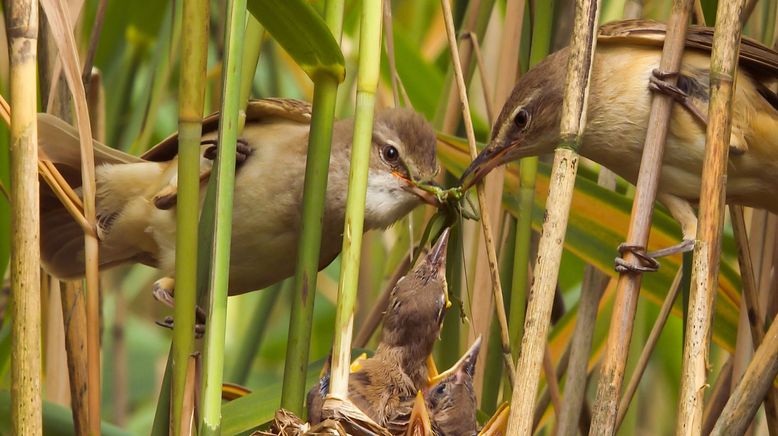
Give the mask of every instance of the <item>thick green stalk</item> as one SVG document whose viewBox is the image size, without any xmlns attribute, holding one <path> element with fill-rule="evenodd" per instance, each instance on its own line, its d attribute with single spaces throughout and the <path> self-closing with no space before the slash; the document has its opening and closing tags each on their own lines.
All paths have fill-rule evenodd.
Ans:
<svg viewBox="0 0 778 436">
<path fill-rule="evenodd" d="M 260 56 L 262 42 L 264 34 L 264 30 L 262 26 L 254 16 L 249 14 L 246 25 L 243 61 L 241 71 L 240 99 L 241 115 L 241 125 L 245 124 L 245 109 L 249 100 L 254 81 L 254 78 Z"/>
<path fill-rule="evenodd" d="M 314 88 L 311 127 L 309 137 L 302 212 L 302 231 L 298 247 L 298 257 L 295 278 L 286 355 L 281 407 L 301 415 L 303 410 L 313 317 L 314 304 L 322 235 L 322 226 L 328 178 L 333 124 L 339 77 L 323 71 L 313 76 Z M 343 0 L 328 0 L 326 4 L 325 16 L 336 40 L 340 41 L 343 16 Z"/>
<path fill-rule="evenodd" d="M 246 16 L 246 0 L 230 0 L 228 4 L 228 10 L 225 39 L 224 79 L 222 96 L 221 121 L 218 137 L 218 156 L 216 162 L 216 215 L 213 230 L 212 265 L 209 284 L 210 295 L 205 340 L 200 435 L 220 435 L 221 417 L 221 390 L 223 375 L 223 362 L 226 325 L 227 294 L 229 274 L 232 212 L 236 147 L 239 124 L 238 115 L 240 103 L 240 75 Z"/>
<path fill-rule="evenodd" d="M 382 15 L 382 4 L 380 0 L 364 0 L 362 4 L 360 33 L 359 66 L 357 84 L 357 96 L 346 214 L 343 237 L 343 246 L 335 327 L 336 334 L 334 339 L 331 387 L 330 395 L 342 399 L 346 399 L 350 359 L 350 348 L 353 330 L 354 307 L 358 280 L 363 227 L 374 110 L 375 97 L 379 76 Z"/>
<path fill-rule="evenodd" d="M 291 311 L 281 407 L 298 414 L 302 412 L 311 333 L 311 329 L 322 233 L 322 223 L 327 183 L 335 105 L 338 84 L 337 79 L 329 75 L 322 75 L 315 83 L 313 112 L 309 139 L 302 216 L 301 236 L 298 248 L 298 258 Z"/>
<path fill-rule="evenodd" d="M 195 302 L 197 287 L 197 259 L 198 237 L 200 149 L 205 88 L 209 15 L 209 2 L 205 0 L 188 0 L 183 2 L 182 21 L 187 23 L 187 31 L 182 34 L 182 55 L 180 80 L 178 177 L 176 249 L 176 303 L 174 307 L 173 356 L 172 365 L 173 373 L 172 418 L 171 427 L 173 434 L 180 434 L 185 430 L 181 424 L 190 422 L 188 417 L 182 417 L 188 363 L 194 347 Z"/>
</svg>

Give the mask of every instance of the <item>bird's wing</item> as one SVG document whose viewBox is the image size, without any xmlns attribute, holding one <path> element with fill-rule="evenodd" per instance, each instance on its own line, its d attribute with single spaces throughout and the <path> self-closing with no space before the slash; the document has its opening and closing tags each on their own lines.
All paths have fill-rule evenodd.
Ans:
<svg viewBox="0 0 778 436">
<path fill-rule="evenodd" d="M 666 34 L 666 24 L 657 21 L 636 19 L 638 20 L 625 20 L 609 23 L 599 27 L 598 42 L 603 43 L 628 43 L 640 45 L 663 46 Z M 739 55 L 739 61 L 741 65 L 747 67 L 750 72 L 758 76 L 778 77 L 778 53 L 755 40 L 744 36 L 741 40 L 741 45 Z M 714 28 L 709 27 L 690 25 L 686 37 L 686 46 L 700 50 L 710 52 L 712 48 Z"/>
<path fill-rule="evenodd" d="M 311 107 L 310 103 L 294 99 L 272 98 L 250 100 L 246 109 L 246 123 L 255 122 L 274 118 L 278 118 L 309 125 L 311 117 Z M 144 153 L 142 158 L 146 160 L 160 162 L 168 161 L 174 158 L 178 152 L 178 134 L 177 131 Z M 216 112 L 203 119 L 202 134 L 214 132 L 218 129 L 220 114 Z"/>
</svg>

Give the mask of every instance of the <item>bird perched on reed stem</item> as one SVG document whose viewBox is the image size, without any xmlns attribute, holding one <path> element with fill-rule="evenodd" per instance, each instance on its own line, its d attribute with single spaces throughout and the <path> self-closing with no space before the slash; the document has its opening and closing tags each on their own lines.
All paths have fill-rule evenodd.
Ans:
<svg viewBox="0 0 778 436">
<path fill-rule="evenodd" d="M 586 125 L 578 153 L 609 168 L 632 183 L 637 179 L 647 127 L 652 91 L 668 92 L 679 101 L 672 111 L 658 188 L 658 198 L 681 224 L 685 240 L 692 240 L 696 233 L 696 218 L 689 202 L 699 201 L 703 160 L 710 79 L 710 56 L 713 28 L 689 26 L 682 67 L 675 87 L 665 82 L 666 74 L 658 71 L 665 31 L 664 24 L 650 21 L 628 20 L 603 26 L 600 31 L 591 74 Z M 727 201 L 778 213 L 778 95 L 774 92 L 778 73 L 778 53 L 751 39 L 742 38 L 739 55 L 739 72 L 733 100 L 729 162 L 727 171 L 726 190 Z M 470 187 L 496 166 L 524 157 L 552 152 L 559 143 L 560 115 L 569 49 L 565 48 L 547 57 L 517 82 L 494 126 L 490 143 L 463 173 L 462 187 Z"/>
<path fill-rule="evenodd" d="M 383 321 L 381 339 L 374 355 L 360 363 L 360 368 L 349 375 L 348 399 L 372 420 L 394 432 L 398 429 L 404 430 L 414 397 L 419 390 L 426 386 L 428 379 L 427 359 L 439 334 L 448 302 L 445 275 L 445 261 L 449 230 L 445 229 L 430 251 L 411 272 L 399 280 L 392 291 Z M 307 404 L 309 421 L 315 425 L 321 418 L 322 401 L 328 392 L 327 376 L 308 393 Z"/>
<path fill-rule="evenodd" d="M 238 142 L 230 264 L 229 293 L 233 295 L 264 288 L 293 274 L 297 253 L 311 107 L 305 102 L 282 99 L 266 99 L 249 102 L 246 125 Z M 139 158 L 95 143 L 97 193 L 96 200 L 101 268 L 128 262 L 138 262 L 159 268 L 169 276 L 174 274 L 178 137 L 174 134 Z M 432 180 L 438 170 L 435 151 L 436 140 L 434 130 L 421 116 L 408 109 L 388 109 L 375 114 L 365 213 L 365 230 L 388 227 L 423 201 L 435 202 L 434 196 L 419 188 L 419 183 Z M 337 256 L 341 247 L 354 121 L 345 119 L 335 122 L 323 221 L 320 267 L 326 266 Z M 82 230 L 50 191 L 42 188 L 42 258 L 45 269 L 59 278 L 76 278 L 84 272 Z M 49 115 L 41 114 L 39 118 L 39 143 L 43 158 L 51 160 L 74 187 L 80 186 L 80 158 L 77 134 L 69 125 Z M 202 138 L 201 181 L 207 180 L 214 160 L 219 116 L 215 114 L 205 119 Z"/>
</svg>

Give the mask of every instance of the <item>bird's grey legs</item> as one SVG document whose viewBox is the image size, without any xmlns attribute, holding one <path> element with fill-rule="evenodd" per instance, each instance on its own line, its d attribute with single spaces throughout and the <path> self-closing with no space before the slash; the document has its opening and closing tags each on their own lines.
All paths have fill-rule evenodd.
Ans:
<svg viewBox="0 0 778 436">
<path fill-rule="evenodd" d="M 672 195 L 661 193 L 657 195 L 659 201 L 667 207 L 673 217 L 681 226 L 683 240 L 678 244 L 652 252 L 646 252 L 644 247 L 621 244 L 618 249 L 621 256 L 628 251 L 634 254 L 639 260 L 638 264 L 627 263 L 622 257 L 615 258 L 615 269 L 619 272 L 654 272 L 658 270 L 659 265 L 656 259 L 660 257 L 691 251 L 694 247 L 697 224 L 697 218 L 692 207 L 687 201 Z"/>
<path fill-rule="evenodd" d="M 152 294 L 155 299 L 171 308 L 174 307 L 174 296 L 175 280 L 170 277 L 163 277 L 155 282 L 152 286 Z M 195 335 L 198 339 L 204 334 L 205 330 L 206 314 L 202 308 L 195 306 Z M 160 326 L 173 329 L 173 317 L 168 316 L 161 320 L 155 322 Z"/>
</svg>

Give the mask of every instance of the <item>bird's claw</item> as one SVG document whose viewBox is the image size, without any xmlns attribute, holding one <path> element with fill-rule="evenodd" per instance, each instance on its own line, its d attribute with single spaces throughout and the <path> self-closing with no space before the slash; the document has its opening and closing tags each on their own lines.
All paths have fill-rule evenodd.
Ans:
<svg viewBox="0 0 778 436">
<path fill-rule="evenodd" d="M 236 145 L 236 165 L 240 165 L 253 153 L 254 149 L 248 145 L 247 140 L 238 137 Z M 216 160 L 218 149 L 218 141 L 214 139 L 201 141 L 201 145 L 211 144 L 206 148 L 203 154 L 203 157 L 210 160 Z"/>
<path fill-rule="evenodd" d="M 618 249 L 620 256 L 615 259 L 615 270 L 620 273 L 625 273 L 630 272 L 634 273 L 653 272 L 657 271 L 659 268 L 659 264 L 654 258 L 647 254 L 644 247 L 637 245 L 628 245 L 623 243 L 619 245 Z M 627 262 L 623 257 L 626 252 L 630 252 L 634 255 L 638 262 L 634 263 Z"/>
<path fill-rule="evenodd" d="M 656 259 L 660 257 L 687 252 L 693 250 L 694 246 L 694 240 L 684 239 L 682 242 L 673 246 L 647 253 L 644 247 L 636 245 L 620 244 L 618 249 L 620 256 L 615 259 L 615 270 L 620 273 L 631 273 L 656 272 L 659 268 L 659 264 Z M 638 261 L 638 264 L 627 262 L 623 257 L 626 252 L 632 253 Z"/>
<path fill-rule="evenodd" d="M 152 286 L 152 296 L 158 301 L 169 307 L 174 308 L 174 299 L 173 292 L 175 284 L 175 280 L 169 277 L 165 277 L 155 282 Z M 200 338 L 204 334 L 206 319 L 207 317 L 205 312 L 200 306 L 195 306 L 195 337 Z M 169 316 L 164 319 L 156 322 L 160 326 L 173 329 L 173 318 Z"/>
<path fill-rule="evenodd" d="M 707 126 L 707 117 L 690 101 L 689 94 L 677 86 L 668 82 L 667 79 L 676 77 L 680 74 L 676 72 L 665 72 L 654 68 L 649 79 L 649 89 L 654 92 L 662 93 L 672 98 L 686 109 L 699 121 L 705 126 Z"/>
<path fill-rule="evenodd" d="M 174 321 L 172 316 L 167 316 L 162 320 L 156 320 L 155 323 L 160 326 L 164 328 L 173 329 L 174 327 Z M 203 323 L 196 322 L 194 328 L 195 338 L 199 339 L 203 337 L 205 332 L 205 324 Z"/>
</svg>

